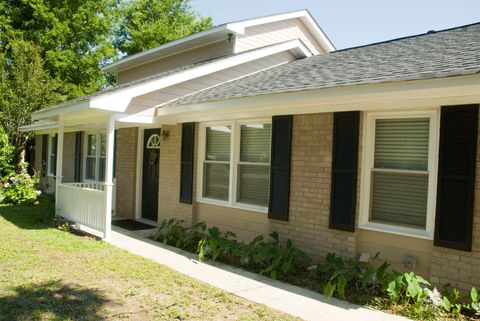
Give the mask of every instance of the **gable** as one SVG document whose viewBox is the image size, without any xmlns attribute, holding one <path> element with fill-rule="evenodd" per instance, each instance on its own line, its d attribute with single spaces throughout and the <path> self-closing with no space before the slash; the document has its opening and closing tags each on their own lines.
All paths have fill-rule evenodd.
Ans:
<svg viewBox="0 0 480 321">
<path fill-rule="evenodd" d="M 245 33 L 237 36 L 235 43 L 235 52 L 241 52 L 273 44 L 295 39 L 300 39 L 314 55 L 324 53 L 325 51 L 305 25 L 298 17 L 293 19 L 283 20 L 254 26 L 245 28 Z"/>
</svg>

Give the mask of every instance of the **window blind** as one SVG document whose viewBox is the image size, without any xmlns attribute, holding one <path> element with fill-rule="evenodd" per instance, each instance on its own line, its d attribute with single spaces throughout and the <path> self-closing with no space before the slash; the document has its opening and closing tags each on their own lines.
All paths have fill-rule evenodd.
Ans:
<svg viewBox="0 0 480 321">
<path fill-rule="evenodd" d="M 240 162 L 238 166 L 237 201 L 243 203 L 267 207 L 269 194 L 270 168 L 270 150 L 271 124 L 263 124 L 248 124 L 240 126 Z"/>
<path fill-rule="evenodd" d="M 374 168 L 371 174 L 372 190 L 370 219 L 374 221 L 425 229 L 428 197 L 428 163 L 429 131 L 430 125 L 429 118 L 420 118 L 398 119 L 376 119 L 375 134 Z"/>
<path fill-rule="evenodd" d="M 371 209 L 371 220 L 376 221 L 425 228 L 426 224 L 427 199 L 428 195 L 428 174 L 398 173 L 392 172 L 372 171 L 372 191 L 373 193 Z"/>
<path fill-rule="evenodd" d="M 429 125 L 429 118 L 413 118 L 411 119 L 380 119 L 376 121 L 375 157 L 374 168 L 380 168 L 419 170 L 427 170 L 428 164 Z"/>
<path fill-rule="evenodd" d="M 204 182 L 203 195 L 204 197 L 228 201 L 229 195 L 229 171 L 230 165 L 222 163 L 204 163 Z"/>
<path fill-rule="evenodd" d="M 231 130 L 230 126 L 213 126 L 206 128 L 206 153 L 205 158 L 206 160 L 223 161 L 230 161 L 230 140 Z"/>
<path fill-rule="evenodd" d="M 241 126 L 240 157 L 240 162 L 247 162 L 270 163 L 270 150 L 271 124 L 250 124 Z"/>
</svg>

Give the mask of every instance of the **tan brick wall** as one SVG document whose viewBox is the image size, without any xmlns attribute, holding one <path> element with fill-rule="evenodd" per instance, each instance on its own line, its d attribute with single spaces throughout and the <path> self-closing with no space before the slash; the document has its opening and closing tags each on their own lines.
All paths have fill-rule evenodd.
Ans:
<svg viewBox="0 0 480 321">
<path fill-rule="evenodd" d="M 475 194 L 472 251 L 468 252 L 437 247 L 433 247 L 431 274 L 431 281 L 436 284 L 445 284 L 449 283 L 453 286 L 468 292 L 473 285 L 478 287 L 480 283 L 480 138 L 477 143 L 476 189 Z"/>
<path fill-rule="evenodd" d="M 293 121 L 292 157 L 289 222 L 270 220 L 270 230 L 274 230 L 291 239 L 295 245 L 305 251 L 314 258 L 320 260 L 324 258 L 327 253 L 334 252 L 346 257 L 353 257 L 355 253 L 355 239 L 353 233 L 334 230 L 328 228 L 329 220 L 333 128 L 333 113 L 323 114 L 295 115 Z"/>
<path fill-rule="evenodd" d="M 165 140 L 161 142 L 160 149 L 160 171 L 158 221 L 174 217 L 185 221 L 186 226 L 192 224 L 192 214 L 193 206 L 190 204 L 179 203 L 180 177 L 181 138 L 182 124 L 171 126 L 162 126 L 162 130 L 169 131 L 169 137 Z"/>
<path fill-rule="evenodd" d="M 117 130 L 116 157 L 116 208 L 115 212 L 117 216 L 129 218 L 135 218 L 136 202 L 135 204 L 136 196 L 137 147 L 138 141 L 138 128 L 122 128 Z"/>
</svg>

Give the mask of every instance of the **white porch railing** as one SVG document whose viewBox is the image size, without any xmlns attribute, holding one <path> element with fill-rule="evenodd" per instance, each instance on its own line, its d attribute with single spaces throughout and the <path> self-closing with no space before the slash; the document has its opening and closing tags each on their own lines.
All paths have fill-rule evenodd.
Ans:
<svg viewBox="0 0 480 321">
<path fill-rule="evenodd" d="M 80 229 L 83 226 L 93 230 L 93 234 L 102 237 L 104 236 L 106 219 L 106 195 L 104 182 L 80 182 L 78 183 L 62 183 L 58 185 L 58 194 L 56 197 L 56 203 L 57 215 L 61 216 L 80 225 Z M 112 203 L 115 204 L 115 197 L 113 197 Z M 112 193 L 115 195 L 115 188 Z M 113 204 L 112 208 L 116 208 Z"/>
</svg>

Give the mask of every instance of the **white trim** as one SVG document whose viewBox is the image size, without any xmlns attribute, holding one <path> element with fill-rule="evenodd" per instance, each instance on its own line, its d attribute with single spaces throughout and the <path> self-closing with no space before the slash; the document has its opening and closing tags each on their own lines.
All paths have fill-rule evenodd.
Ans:
<svg viewBox="0 0 480 321">
<path fill-rule="evenodd" d="M 143 128 L 137 126 L 137 150 L 136 183 L 135 217 L 135 219 L 141 219 L 142 201 L 142 184 L 143 170 L 142 166 L 143 162 Z"/>
<path fill-rule="evenodd" d="M 441 105 L 455 105 L 473 103 L 480 103 L 480 75 L 470 75 L 445 78 L 422 80 L 403 81 L 399 82 L 345 86 L 319 89 L 307 89 L 284 93 L 276 93 L 182 105 L 157 108 L 157 116 L 161 117 L 161 123 L 173 121 L 182 122 L 189 122 L 216 121 L 224 119 L 241 119 L 259 117 L 269 117 L 276 115 L 302 114 L 347 111 L 411 110 L 436 108 Z"/>
<path fill-rule="evenodd" d="M 238 177 L 238 167 L 240 163 L 240 133 L 241 125 L 253 123 L 271 124 L 271 118 L 253 119 L 237 121 L 231 121 L 211 122 L 199 123 L 198 138 L 197 181 L 196 185 L 197 191 L 196 202 L 241 209 L 263 213 L 268 213 L 268 207 L 254 205 L 243 203 L 237 201 Z M 228 201 L 224 201 L 205 197 L 203 197 L 203 172 L 205 163 L 222 163 L 229 164 L 229 196 Z M 231 126 L 230 147 L 230 161 L 214 162 L 205 160 L 206 146 L 206 128 L 220 125 Z M 253 163 L 256 165 L 264 165 L 270 167 L 272 164 L 260 163 Z"/>
<path fill-rule="evenodd" d="M 68 113 L 90 108 L 90 102 L 88 98 L 86 98 L 79 101 L 67 102 L 63 105 L 33 112 L 31 118 L 33 121 L 59 115 L 61 110 L 62 113 Z"/>
<path fill-rule="evenodd" d="M 156 134 L 154 134 L 150 136 L 147 142 L 146 147 L 148 149 L 160 149 L 160 144 L 161 140 L 160 135 Z"/>
<path fill-rule="evenodd" d="M 218 34 L 219 35 L 218 39 L 220 40 L 222 36 L 227 35 L 229 30 L 227 25 L 222 25 L 175 40 L 142 52 L 123 58 L 122 59 L 102 67 L 101 70 L 107 72 L 117 72 L 132 68 L 145 63 L 143 59 L 147 62 L 159 59 L 162 57 L 162 51 L 165 51 L 174 47 L 186 44 L 195 40 Z M 135 61 L 143 60 L 141 62 L 135 62 Z"/>
<path fill-rule="evenodd" d="M 437 163 L 439 132 L 439 108 L 427 110 L 384 112 L 370 112 L 365 114 L 363 129 L 362 158 L 360 195 L 360 203 L 359 228 L 378 231 L 395 234 L 432 240 L 434 232 L 434 226 L 436 199 L 437 173 Z M 428 164 L 428 191 L 426 221 L 426 228 L 424 230 L 369 221 L 370 210 L 371 178 L 371 173 L 373 169 L 375 133 L 375 120 L 380 119 L 405 118 L 417 118 L 420 117 L 426 117 L 430 118 L 429 137 Z"/>
<path fill-rule="evenodd" d="M 107 162 L 107 156 L 101 156 L 101 135 L 104 134 L 107 140 L 107 134 L 105 130 L 91 130 L 89 131 L 84 131 L 83 143 L 82 176 L 82 181 L 87 182 L 100 182 L 99 176 L 100 170 L 100 159 L 104 157 Z M 94 157 L 94 156 L 88 154 L 88 135 L 96 135 L 96 142 L 97 146 L 95 148 L 96 156 L 95 154 L 95 170 L 94 179 L 87 179 L 86 176 L 87 161 L 87 157 Z M 105 147 L 108 149 L 108 146 Z M 107 153 L 107 150 L 104 152 Z"/>
<path fill-rule="evenodd" d="M 47 169 L 47 176 L 51 177 L 55 177 L 56 174 L 52 171 L 52 167 L 51 160 L 52 156 L 55 155 L 56 162 L 58 162 L 58 154 L 57 156 L 58 150 L 58 135 L 57 138 L 57 149 L 56 151 L 53 151 L 53 140 L 55 137 L 56 133 L 55 132 L 51 134 L 48 134 L 48 150 Z"/>
<path fill-rule="evenodd" d="M 232 30 L 239 34 L 245 34 L 245 29 L 249 27 L 265 24 L 272 23 L 284 20 L 289 20 L 299 18 L 306 26 L 316 40 L 320 45 L 326 52 L 330 52 L 335 50 L 335 48 L 324 32 L 321 29 L 317 23 L 310 14 L 308 10 L 299 10 L 280 14 L 257 18 L 251 19 L 245 21 L 235 22 L 227 24 L 228 29 Z"/>
<path fill-rule="evenodd" d="M 334 51 L 336 49 L 331 42 L 307 10 L 300 10 L 296 11 L 283 13 L 224 24 L 180 39 L 175 40 L 154 48 L 132 55 L 102 67 L 102 71 L 111 72 L 118 72 L 133 68 L 146 63 L 166 57 L 173 54 L 198 47 L 198 44 L 206 44 L 218 41 L 232 33 L 241 35 L 245 33 L 245 28 L 285 20 L 299 18 L 306 26 L 315 39 L 326 52 Z"/>
</svg>

